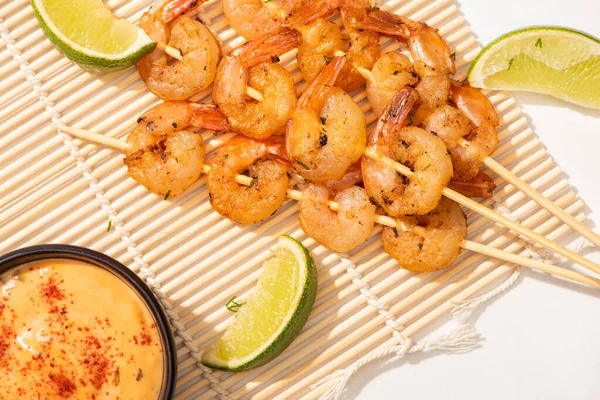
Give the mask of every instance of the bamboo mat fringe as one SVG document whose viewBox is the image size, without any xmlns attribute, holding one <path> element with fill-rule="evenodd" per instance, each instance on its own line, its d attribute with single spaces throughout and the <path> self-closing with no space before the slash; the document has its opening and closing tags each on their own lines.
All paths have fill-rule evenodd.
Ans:
<svg viewBox="0 0 600 400">
<path fill-rule="evenodd" d="M 382 252 L 379 226 L 366 243 L 348 254 L 333 254 L 300 231 L 296 220 L 297 204 L 288 201 L 272 218 L 249 228 L 226 220 L 212 210 L 203 177 L 184 194 L 166 202 L 129 179 L 121 154 L 56 132 L 46 124 L 52 122 L 85 128 L 123 139 L 142 112 L 159 101 L 148 91 L 135 68 L 103 77 L 82 70 L 58 53 L 41 32 L 27 0 L 14 0 L 0 4 L 0 135 L 3 151 L 0 155 L 0 214 L 1 233 L 0 253 L 30 244 L 48 242 L 69 243 L 94 248 L 120 260 L 141 276 L 163 304 L 175 330 L 179 366 L 176 399 L 256 399 L 337 399 L 351 376 L 363 366 L 389 356 L 403 357 L 419 351 L 467 351 L 478 346 L 480 337 L 467 320 L 474 310 L 513 286 L 520 276 L 519 268 L 472 253 L 462 255 L 452 268 L 441 272 L 414 274 L 398 268 L 397 263 Z M 303 331 L 276 362 L 249 372 L 235 374 L 209 370 L 200 363 L 200 352 L 225 329 L 232 315 L 222 306 L 233 293 L 243 298 L 253 286 L 277 236 L 286 233 L 302 241 L 312 253 L 318 265 L 319 288 L 313 312 Z M 583 205 L 529 126 L 517 102 L 505 93 L 486 92 L 500 116 L 499 139 L 495 159 L 580 220 L 584 220 Z M 453 0 L 392 0 L 380 2 L 382 7 L 435 26 L 456 53 L 457 79 L 464 79 L 468 65 L 480 48 Z M 569 231 L 567 227 L 513 187 L 492 175 L 498 187 L 495 197 L 482 203 L 555 240 Z M 551 263 L 563 261 L 509 231 L 467 211 L 470 240 Z M 198 16 L 214 31 L 226 52 L 245 42 L 228 25 L 219 0 L 211 0 L 202 6 Z M 437 319 L 451 315 L 464 325 L 431 341 L 417 342 L 414 335 Z M 106 4 L 119 16 L 136 23 L 151 1 L 109 0 Z M 297 68 L 294 51 L 280 57 L 301 93 L 307 86 Z M 369 125 L 376 120 L 363 91 L 350 94 L 365 113 Z M 209 153 L 233 135 L 217 136 L 207 131 L 202 134 Z M 382 53 L 393 51 L 408 52 L 405 44 L 382 38 Z M 210 100 L 210 89 L 193 97 L 200 102 Z M 579 251 L 590 244 L 580 239 L 571 246 Z M 341 26 L 339 14 L 331 20 Z"/>
</svg>

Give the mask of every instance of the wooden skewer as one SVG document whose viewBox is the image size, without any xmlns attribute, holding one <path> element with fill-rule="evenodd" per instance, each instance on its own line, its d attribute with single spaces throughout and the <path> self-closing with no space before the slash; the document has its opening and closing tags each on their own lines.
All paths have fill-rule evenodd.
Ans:
<svg viewBox="0 0 600 400">
<path fill-rule="evenodd" d="M 569 270 L 553 266 L 547 264 L 473 242 L 464 239 L 460 245 L 464 250 L 469 250 L 512 263 L 520 265 L 595 287 L 600 288 L 600 280 Z M 50 124 L 57 129 L 81 138 L 122 150 L 126 150 L 130 147 L 127 142 L 95 133 L 86 130 L 68 127 L 61 127 L 55 124 Z M 396 220 L 388 216 L 380 215 L 376 215 L 375 222 L 385 226 L 398 228 L 408 231 L 412 231 L 418 234 L 422 234 L 425 229 L 419 226 L 407 227 L 403 224 L 398 224 Z M 236 177 L 236 182 L 243 185 L 250 186 L 253 180 L 250 176 L 237 174 Z M 288 188 L 287 196 L 298 201 L 302 199 L 302 192 Z M 328 203 L 329 208 L 335 211 L 339 209 L 339 203 L 330 200 Z M 209 165 L 203 164 L 203 171 L 206 175 L 211 169 Z M 536 234 L 537 235 L 558 247 L 560 246 L 540 235 Z M 514 223 L 515 225 L 524 230 L 529 230 L 518 224 Z M 477 203 L 473 202 L 485 210 L 491 211 Z M 396 162 L 388 158 L 387 164 Z M 401 166 L 405 168 L 412 174 L 404 165 Z M 370 157 L 373 155 L 366 154 Z"/>
<path fill-rule="evenodd" d="M 485 207 L 473 200 L 454 191 L 446 187 L 442 192 L 443 195 L 476 212 L 532 240 L 578 264 L 582 265 L 592 271 L 600 274 L 600 266 L 576 253 L 517 223 L 492 210 Z M 365 155 L 373 159 L 381 162 L 394 169 L 401 174 L 410 177 L 414 174 L 409 168 L 399 163 L 388 157 L 380 155 L 372 148 L 366 148 Z"/>
<path fill-rule="evenodd" d="M 171 46 L 163 42 L 158 42 L 156 47 L 158 48 L 173 58 L 178 59 L 176 60 L 182 61 L 183 57 L 181 50 Z"/>
<path fill-rule="evenodd" d="M 597 246 L 600 246 L 600 236 L 585 225 L 577 220 L 572 216 L 559 207 L 553 202 L 539 193 L 525 182 L 505 168 L 500 164 L 490 157 L 486 157 L 483 161 L 486 166 L 524 193 L 542 207 L 547 210 L 573 229 L 585 237 Z"/>
<path fill-rule="evenodd" d="M 484 165 L 496 173 L 525 194 L 537 203 L 570 227 L 585 237 L 597 246 L 600 246 L 600 236 L 585 225 L 566 212 L 549 199 L 545 197 L 522 180 L 493 159 L 488 156 L 483 159 Z M 462 137 L 457 143 L 462 147 L 468 150 L 470 146 L 469 142 Z"/>
<path fill-rule="evenodd" d="M 178 49 L 162 42 L 158 42 L 156 46 L 170 56 L 180 61 L 184 60 L 183 59 L 182 51 Z M 255 100 L 260 101 L 264 101 L 263 95 L 257 90 L 249 86 L 246 86 L 245 91 L 247 95 Z"/>
<path fill-rule="evenodd" d="M 373 75 L 371 71 L 365 68 L 361 67 L 355 67 L 355 68 L 367 82 L 371 83 L 375 83 L 375 80 Z M 336 57 L 342 57 L 346 55 L 346 53 L 340 50 L 335 50 L 332 54 Z"/>
<path fill-rule="evenodd" d="M 249 86 L 246 86 L 245 91 L 246 95 L 247 95 L 255 100 L 259 101 L 264 101 L 264 98 L 262 94 L 257 90 Z"/>
<path fill-rule="evenodd" d="M 600 236 L 585 225 L 566 212 L 551 201 L 532 188 L 530 186 L 490 157 L 486 157 L 482 160 L 486 166 L 524 193 L 542 207 L 558 218 L 563 222 L 596 245 L 600 247 Z M 372 72 L 364 68 L 359 67 L 357 70 L 368 82 L 374 82 L 374 78 Z M 465 149 L 469 150 L 469 142 L 463 138 L 458 140 L 458 144 Z M 335 56 L 344 56 L 345 52 L 337 50 L 333 52 Z"/>
</svg>

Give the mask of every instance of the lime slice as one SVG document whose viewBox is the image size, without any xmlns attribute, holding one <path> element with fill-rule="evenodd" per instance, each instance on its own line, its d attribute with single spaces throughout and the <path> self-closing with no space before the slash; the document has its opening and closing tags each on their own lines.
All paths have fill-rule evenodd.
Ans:
<svg viewBox="0 0 600 400">
<path fill-rule="evenodd" d="M 114 18 L 109 10 L 105 8 L 102 0 L 31 0 L 33 8 L 42 29 L 50 40 L 67 57 L 86 69 L 101 72 L 108 72 L 120 70 L 133 65 L 142 57 L 152 51 L 156 45 L 143 30 L 125 20 Z"/>
<path fill-rule="evenodd" d="M 484 48 L 472 64 L 468 73 L 468 80 L 472 86 L 489 89 L 518 90 L 537 92 L 550 95 L 584 107 L 600 109 L 600 40 L 583 32 L 561 27 L 527 27 L 502 36 Z"/>
<path fill-rule="evenodd" d="M 221 337 L 202 354 L 202 364 L 217 369 L 229 371 L 243 371 L 263 365 L 275 358 L 288 346 L 302 329 L 312 309 L 317 289 L 317 273 L 312 259 L 304 246 L 289 236 L 281 236 L 271 258 L 264 263 L 264 269 L 258 280 L 257 286 L 250 292 L 247 302 L 238 308 L 235 318 Z"/>
</svg>

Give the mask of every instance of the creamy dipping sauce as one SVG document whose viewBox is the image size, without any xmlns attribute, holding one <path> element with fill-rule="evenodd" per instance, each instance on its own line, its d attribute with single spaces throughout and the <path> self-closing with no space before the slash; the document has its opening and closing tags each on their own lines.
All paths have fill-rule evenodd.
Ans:
<svg viewBox="0 0 600 400">
<path fill-rule="evenodd" d="M 154 318 L 141 298 L 127 283 L 103 268 L 75 260 L 49 259 L 30 263 L 9 270 L 0 276 L 0 399 L 34 398 L 38 399 L 85 399 L 154 400 L 158 398 L 163 380 L 163 348 Z"/>
</svg>

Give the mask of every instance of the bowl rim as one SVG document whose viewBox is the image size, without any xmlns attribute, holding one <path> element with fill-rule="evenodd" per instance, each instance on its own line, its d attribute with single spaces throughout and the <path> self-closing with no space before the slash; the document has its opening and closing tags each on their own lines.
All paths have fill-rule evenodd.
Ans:
<svg viewBox="0 0 600 400">
<path fill-rule="evenodd" d="M 159 394 L 159 399 L 173 399 L 177 374 L 177 355 L 174 335 L 171 329 L 169 320 L 159 301 L 147 284 L 131 270 L 117 260 L 102 253 L 85 247 L 63 244 L 43 244 L 25 247 L 15 250 L 0 256 L 0 275 L 9 270 L 29 262 L 60 258 L 81 261 L 103 268 L 125 280 L 142 299 L 155 319 L 160 336 L 164 345 L 165 363 L 165 387 Z"/>
</svg>

